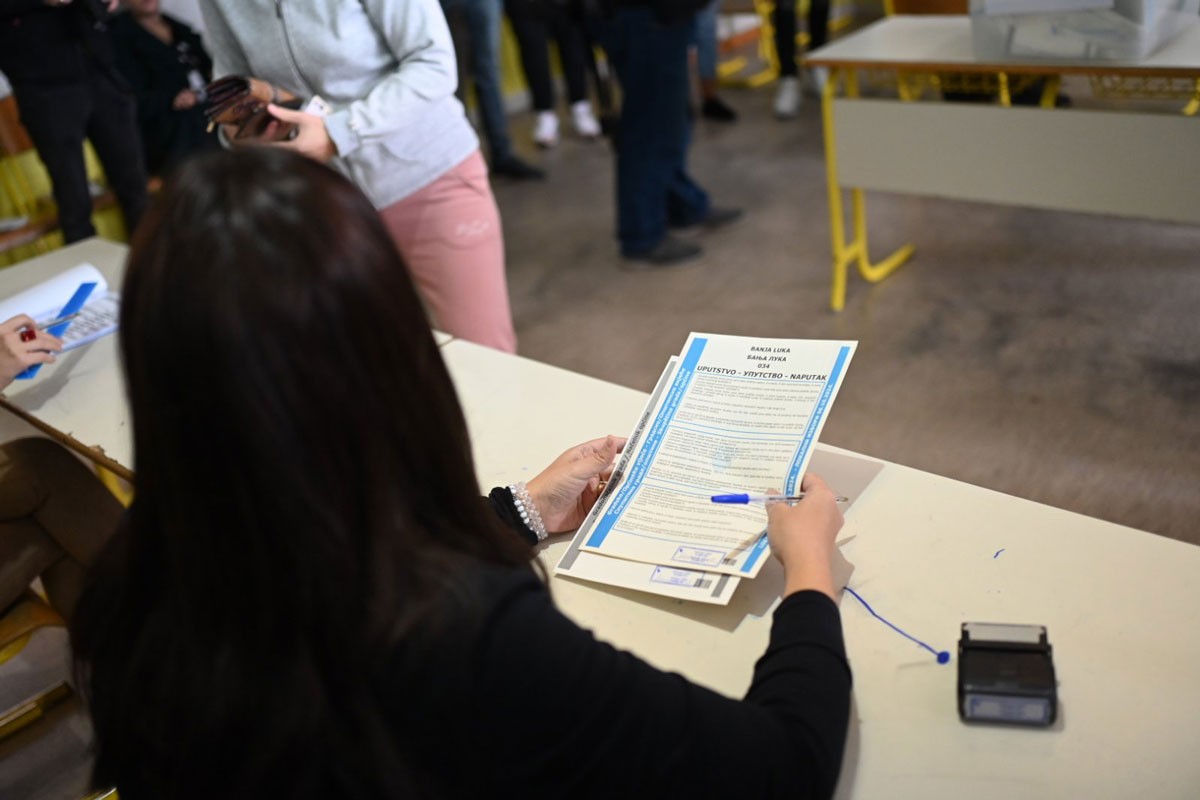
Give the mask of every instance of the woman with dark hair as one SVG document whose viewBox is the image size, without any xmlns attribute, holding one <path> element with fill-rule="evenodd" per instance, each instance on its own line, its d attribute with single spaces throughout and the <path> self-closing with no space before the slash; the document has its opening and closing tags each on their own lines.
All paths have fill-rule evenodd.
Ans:
<svg viewBox="0 0 1200 800">
<path fill-rule="evenodd" d="M 479 499 L 464 418 L 420 303 L 379 217 L 349 181 L 311 160 L 271 148 L 251 148 L 189 160 L 162 189 L 133 242 L 123 294 L 121 341 L 134 423 L 137 493 L 129 515 L 98 563 L 71 629 L 97 736 L 96 780 L 117 786 L 123 799 L 641 796 L 669 790 L 712 796 L 825 796 L 836 782 L 847 724 L 849 683 L 829 561 L 841 517 L 828 486 L 809 476 L 803 503 L 769 510 L 772 547 L 785 565 L 786 591 L 746 700 L 726 699 L 599 642 L 554 609 L 531 548 L 544 534 L 574 529 L 592 504 L 622 442 L 612 436 L 572 448 L 532 480 Z"/>
</svg>

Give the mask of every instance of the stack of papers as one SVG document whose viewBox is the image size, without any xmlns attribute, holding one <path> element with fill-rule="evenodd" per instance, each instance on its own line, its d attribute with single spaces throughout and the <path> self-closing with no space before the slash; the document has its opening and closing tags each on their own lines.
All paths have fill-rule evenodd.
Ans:
<svg viewBox="0 0 1200 800">
<path fill-rule="evenodd" d="M 554 570 L 556 574 L 712 604 L 727 604 L 741 580 L 756 577 L 769 555 L 763 504 L 731 505 L 711 503 L 712 495 L 731 493 L 797 492 L 856 347 L 856 342 L 755 338 L 692 333 L 679 356 L 670 359 L 603 492 Z"/>
<path fill-rule="evenodd" d="M 95 286 L 84 305 L 61 336 L 65 352 L 88 343 L 115 331 L 119 321 L 120 301 L 119 292 L 109 290 L 106 280 L 97 268 L 89 263 L 81 263 L 0 302 L 0 322 L 21 314 L 29 315 L 40 325 L 59 317 L 65 305 L 83 284 L 94 282 Z"/>
</svg>

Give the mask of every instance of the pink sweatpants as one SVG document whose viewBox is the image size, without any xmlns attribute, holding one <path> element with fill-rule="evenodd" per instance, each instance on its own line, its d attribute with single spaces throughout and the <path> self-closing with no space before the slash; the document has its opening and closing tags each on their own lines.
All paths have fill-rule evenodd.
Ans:
<svg viewBox="0 0 1200 800">
<path fill-rule="evenodd" d="M 478 150 L 425 188 L 379 211 L 432 315 L 435 327 L 455 336 L 507 352 L 516 352 L 516 340 L 506 284 L 504 246 L 499 212 L 489 185 L 487 166 Z"/>
</svg>

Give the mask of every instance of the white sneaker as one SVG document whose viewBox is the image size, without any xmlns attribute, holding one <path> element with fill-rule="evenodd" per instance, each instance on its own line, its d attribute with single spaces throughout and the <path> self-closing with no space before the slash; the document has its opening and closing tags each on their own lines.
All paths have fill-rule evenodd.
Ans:
<svg viewBox="0 0 1200 800">
<path fill-rule="evenodd" d="M 811 68 L 808 73 L 810 85 L 812 90 L 817 97 L 822 97 L 829 78 L 829 71 L 827 67 L 816 66 Z"/>
<path fill-rule="evenodd" d="M 554 111 L 539 111 L 537 115 L 533 137 L 535 144 L 540 147 L 548 149 L 557 145 L 559 141 L 559 121 Z"/>
<path fill-rule="evenodd" d="M 774 103 L 774 114 L 781 119 L 791 119 L 797 117 L 802 99 L 801 90 L 798 76 L 785 76 L 780 79 L 778 88 Z"/>
<path fill-rule="evenodd" d="M 589 101 L 582 100 L 571 105 L 571 111 L 573 127 L 577 135 L 586 139 L 595 139 L 601 135 L 601 127 L 594 115 Z"/>
</svg>

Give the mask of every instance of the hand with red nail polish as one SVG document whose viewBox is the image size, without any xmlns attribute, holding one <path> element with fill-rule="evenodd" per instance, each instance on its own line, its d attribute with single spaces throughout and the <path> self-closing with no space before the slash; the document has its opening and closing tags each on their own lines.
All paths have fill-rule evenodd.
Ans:
<svg viewBox="0 0 1200 800">
<path fill-rule="evenodd" d="M 0 388 L 6 387 L 15 377 L 31 365 L 53 362 L 57 353 L 61 352 L 63 344 L 60 339 L 43 331 L 39 332 L 33 319 L 25 315 L 19 315 L 0 324 Z"/>
</svg>

